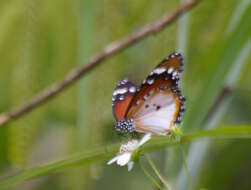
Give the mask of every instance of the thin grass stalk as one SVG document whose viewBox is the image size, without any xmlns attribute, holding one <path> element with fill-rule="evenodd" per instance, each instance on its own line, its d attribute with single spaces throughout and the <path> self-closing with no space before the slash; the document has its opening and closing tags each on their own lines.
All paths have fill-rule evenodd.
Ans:
<svg viewBox="0 0 251 190">
<path fill-rule="evenodd" d="M 199 172 L 204 160 L 205 160 L 209 147 L 211 143 L 211 140 L 204 140 L 201 142 L 197 142 L 193 143 L 188 152 L 188 157 L 187 161 L 189 170 L 191 174 L 191 179 L 193 184 L 196 184 L 198 182 Z M 232 88 L 236 86 L 239 77 L 244 67 L 247 62 L 248 55 L 251 50 L 251 40 L 249 40 L 240 51 L 239 55 L 236 59 L 233 65 L 226 78 L 225 86 Z M 218 105 L 219 109 L 214 113 L 209 121 L 205 125 L 205 129 L 214 129 L 217 125 L 227 110 L 227 108 L 232 99 L 232 96 L 228 96 L 220 105 Z M 183 190 L 185 190 L 187 186 L 186 181 L 186 169 L 183 167 L 180 172 L 176 182 L 176 188 Z M 240 9 L 240 6 L 238 6 L 235 11 L 231 20 L 228 28 L 227 33 L 234 30 L 233 26 L 237 27 L 237 20 L 240 21 L 241 17 L 237 19 L 238 15 L 242 15 L 244 13 L 239 13 Z M 240 10 L 244 11 L 247 9 L 242 9 Z"/>
<path fill-rule="evenodd" d="M 156 175 L 157 175 L 160 180 L 168 190 L 171 190 L 171 187 L 168 183 L 160 173 L 154 163 L 149 155 L 150 154 L 145 153 L 145 156 L 148 162 L 154 171 Z"/>
<path fill-rule="evenodd" d="M 120 144 L 112 144 L 112 145 L 105 147 L 103 145 L 99 147 L 94 147 L 89 151 L 84 152 L 72 155 L 70 157 L 57 161 L 38 166 L 30 169 L 25 170 L 17 174 L 4 179 L 0 180 L 0 189 L 5 188 L 20 182 L 38 177 L 60 171 L 60 170 L 72 167 L 87 165 L 92 163 L 96 163 L 101 161 L 105 162 L 115 156 L 119 148 Z M 193 142 L 201 139 L 210 138 L 226 139 L 233 138 L 251 138 L 251 126 L 238 126 L 234 127 L 233 127 L 215 129 L 213 130 L 200 131 L 192 133 L 182 135 L 180 141 L 170 142 L 170 138 L 166 137 L 155 137 L 148 143 L 146 143 L 143 149 L 142 154 L 148 152 L 165 148 L 169 146 L 175 146 L 180 145 L 186 143 Z"/>
<path fill-rule="evenodd" d="M 190 13 L 191 12 L 188 12 L 181 17 L 178 22 L 177 37 L 176 44 L 177 50 L 181 53 L 185 60 L 187 60 L 187 53 L 189 29 Z M 166 166 L 167 166 L 165 170 L 165 174 L 166 176 L 167 171 L 173 171 L 172 167 L 173 167 L 178 164 L 176 160 L 178 159 L 176 157 L 177 151 L 173 149 L 166 149 L 165 152 L 166 152 L 165 159 Z M 187 2 L 189 0 L 179 0 L 180 4 Z M 183 78 L 185 78 L 184 75 Z M 185 72 L 184 74 L 186 74 Z M 182 84 L 181 85 L 182 87 Z"/>
<path fill-rule="evenodd" d="M 154 176 L 151 176 L 151 175 L 146 169 L 143 165 L 141 161 L 139 161 L 139 163 L 140 167 L 143 172 L 148 178 L 149 180 L 150 178 L 150 181 L 154 184 L 161 190 L 163 189 L 159 183 L 152 177 Z"/>
<path fill-rule="evenodd" d="M 185 153 L 184 147 L 182 144 L 180 147 L 182 153 L 184 166 L 187 179 L 188 187 L 189 185 L 189 190 L 190 190 L 194 189 L 192 187 L 191 180 L 187 164 L 186 151 Z"/>
</svg>

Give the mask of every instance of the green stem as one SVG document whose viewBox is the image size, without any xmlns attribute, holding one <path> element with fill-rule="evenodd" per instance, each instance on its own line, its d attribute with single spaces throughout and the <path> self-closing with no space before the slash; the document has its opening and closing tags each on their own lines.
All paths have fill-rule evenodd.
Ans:
<svg viewBox="0 0 251 190">
<path fill-rule="evenodd" d="M 171 190 L 171 187 L 170 186 L 162 176 L 155 165 L 150 157 L 146 152 L 145 155 L 145 156 L 150 165 L 154 171 L 161 181 L 166 187 L 168 190 Z"/>
<path fill-rule="evenodd" d="M 159 188 L 161 190 L 163 189 L 160 185 L 151 175 L 145 168 L 141 162 L 140 160 L 139 162 L 140 166 L 145 175 Z"/>
<path fill-rule="evenodd" d="M 185 172 L 187 177 L 187 181 L 189 188 L 189 190 L 190 190 L 194 189 L 192 188 L 191 179 L 189 173 L 188 167 L 187 164 L 187 160 L 185 151 L 183 145 L 181 145 L 180 148 L 182 153 L 184 164 Z"/>
<path fill-rule="evenodd" d="M 37 166 L 33 168 L 28 169 L 17 174 L 4 179 L 0 180 L 0 188 L 7 187 L 12 185 L 23 181 L 52 173 L 58 171 L 58 170 L 80 165 L 82 166 L 85 164 L 96 163 L 102 161 L 106 161 L 116 154 L 119 148 L 120 144 L 113 144 L 106 147 L 102 146 L 96 148 L 92 147 L 89 148 L 90 151 L 80 152 L 82 153 L 76 153 L 64 159 L 42 165 Z M 200 139 L 207 138 L 219 138 L 224 139 L 229 138 L 251 138 L 251 126 L 237 126 L 235 127 L 221 128 L 202 131 L 195 132 L 193 133 L 185 134 L 181 136 L 181 141 L 170 142 L 170 137 L 155 137 L 145 144 L 143 149 L 143 153 L 161 149 L 169 146 L 180 145 L 183 143 L 193 142 Z"/>
</svg>

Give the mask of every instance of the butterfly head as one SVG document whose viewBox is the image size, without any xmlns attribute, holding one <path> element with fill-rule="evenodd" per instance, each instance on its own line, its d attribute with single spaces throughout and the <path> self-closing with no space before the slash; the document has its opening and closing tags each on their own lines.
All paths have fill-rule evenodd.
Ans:
<svg viewBox="0 0 251 190">
<path fill-rule="evenodd" d="M 130 118 L 132 119 L 123 119 L 117 122 L 115 126 L 114 127 L 115 130 L 119 132 L 126 133 L 131 133 L 135 132 L 135 124 L 134 119 Z"/>
</svg>

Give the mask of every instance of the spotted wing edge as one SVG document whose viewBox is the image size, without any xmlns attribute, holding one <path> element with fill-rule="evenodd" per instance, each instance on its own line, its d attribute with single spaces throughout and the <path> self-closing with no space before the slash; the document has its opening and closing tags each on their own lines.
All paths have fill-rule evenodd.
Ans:
<svg viewBox="0 0 251 190">
<path fill-rule="evenodd" d="M 185 109 L 185 99 L 181 92 L 179 88 L 179 83 L 180 75 L 183 70 L 183 58 L 180 52 L 174 52 L 168 56 L 163 59 L 150 73 L 147 77 L 142 83 L 139 89 L 133 98 L 133 99 L 128 107 L 129 109 L 127 110 L 126 117 L 131 118 L 129 117 L 133 117 L 133 113 L 130 113 L 130 108 L 134 107 L 132 106 L 137 106 L 141 100 L 144 100 L 151 95 L 151 92 L 156 89 L 160 89 L 169 88 L 171 89 L 173 93 L 177 93 L 179 98 L 181 102 L 178 115 L 176 121 L 173 123 L 177 124 L 181 122 L 181 117 Z M 155 85 L 156 81 L 160 84 Z"/>
<path fill-rule="evenodd" d="M 170 82 L 171 85 L 168 86 L 179 86 L 179 83 L 180 75 L 183 70 L 183 58 L 181 54 L 182 53 L 176 52 L 173 53 L 163 59 L 150 73 L 145 80 L 142 81 L 142 84 L 140 88 L 145 85 L 152 85 L 156 79 L 160 78 Z"/>
<path fill-rule="evenodd" d="M 122 119 L 123 119 L 127 111 L 132 100 L 138 89 L 138 86 L 126 78 L 122 80 L 121 80 L 116 86 L 113 92 L 112 99 L 112 106 L 113 114 L 117 122 L 118 121 Z M 119 114 L 122 116 L 118 116 L 118 112 L 116 115 L 116 106 L 119 106 L 120 110 L 123 113 Z"/>
</svg>

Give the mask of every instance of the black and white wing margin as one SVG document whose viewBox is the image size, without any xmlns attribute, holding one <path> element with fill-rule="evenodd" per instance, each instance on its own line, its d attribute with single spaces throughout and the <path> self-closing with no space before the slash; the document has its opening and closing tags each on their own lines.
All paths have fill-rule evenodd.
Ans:
<svg viewBox="0 0 251 190">
<path fill-rule="evenodd" d="M 129 81 L 127 80 L 129 79 L 124 79 L 119 82 L 113 92 L 112 99 L 112 106 L 114 117 L 115 117 L 117 121 L 119 121 L 124 118 L 128 108 L 138 88 L 137 85 Z"/>
<path fill-rule="evenodd" d="M 153 70 L 149 75 L 143 82 L 138 93 L 135 95 L 131 101 L 131 104 L 126 114 L 126 119 L 134 119 L 135 130 L 138 132 L 148 133 L 149 132 L 160 135 L 165 135 L 169 133 L 171 127 L 176 124 L 181 122 L 181 116 L 184 111 L 184 107 L 185 99 L 181 93 L 179 89 L 179 83 L 180 73 L 182 72 L 183 60 L 182 55 L 176 52 L 165 58 L 157 67 L 156 66 Z"/>
</svg>

